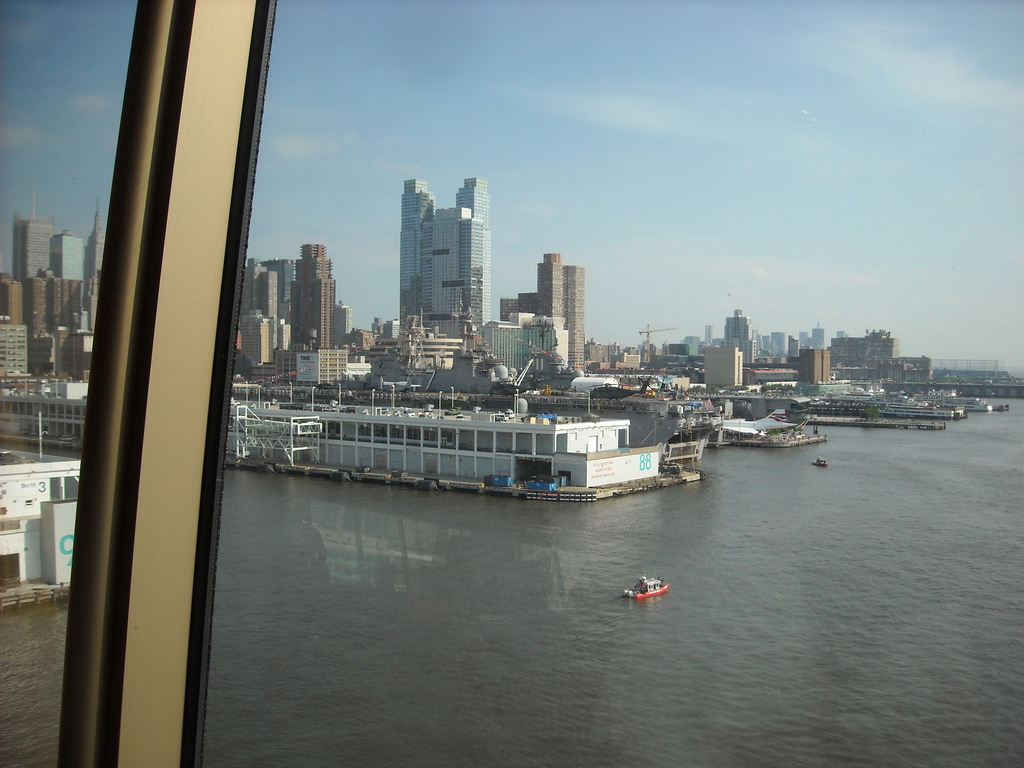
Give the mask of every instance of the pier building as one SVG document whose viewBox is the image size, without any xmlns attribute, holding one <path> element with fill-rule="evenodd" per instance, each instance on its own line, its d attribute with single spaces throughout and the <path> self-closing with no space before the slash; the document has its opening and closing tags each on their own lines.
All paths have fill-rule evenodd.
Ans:
<svg viewBox="0 0 1024 768">
<path fill-rule="evenodd" d="M 519 482 L 540 476 L 551 476 L 572 487 L 593 488 L 656 477 L 659 467 L 659 446 L 629 447 L 629 419 L 590 421 L 566 418 L 514 417 L 509 413 L 474 412 L 441 414 L 432 410 L 419 411 L 401 408 L 350 408 L 345 411 L 301 412 L 239 406 L 235 408 L 234 428 L 231 443 L 237 458 L 284 458 L 293 464 L 295 455 L 324 465 L 423 475 L 481 479 L 497 475 Z"/>
<path fill-rule="evenodd" d="M 22 583 L 44 579 L 50 583 L 70 582 L 70 558 L 73 547 L 74 523 L 80 464 L 79 460 L 34 460 L 16 452 L 4 451 L 0 453 L 0 588 L 18 587 Z"/>
</svg>

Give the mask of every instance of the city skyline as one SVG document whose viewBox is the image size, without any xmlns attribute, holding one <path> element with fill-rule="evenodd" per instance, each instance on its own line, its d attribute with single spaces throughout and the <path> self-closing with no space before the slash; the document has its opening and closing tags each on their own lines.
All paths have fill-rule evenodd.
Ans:
<svg viewBox="0 0 1024 768">
<path fill-rule="evenodd" d="M 1024 367 L 1024 330 L 1014 311 L 1022 290 L 1024 66 L 1019 50 L 1024 14 L 1020 4 L 664 5 L 591 4 L 581 29 L 579 4 L 458 4 L 454 14 L 423 4 L 282 4 L 278 10 L 248 255 L 261 261 L 292 258 L 300 243 L 325 243 L 334 260 L 338 297 L 355 308 L 357 325 L 366 327 L 373 316 L 398 317 L 399 239 L 394 200 L 398 185 L 409 178 L 428 178 L 436 189 L 458 189 L 468 172 L 491 182 L 492 304 L 524 287 L 543 253 L 558 252 L 588 270 L 587 338 L 637 345 L 644 325 L 677 326 L 680 340 L 742 308 L 760 330 L 890 328 L 909 355 L 1003 359 L 1008 367 Z M 2 216 L 32 209 L 34 176 L 36 215 L 55 217 L 55 229 L 87 237 L 97 194 L 104 216 L 133 12 L 129 4 L 6 5 L 3 11 Z M 7 272 L 12 255 L 9 230 L 0 241 Z M 322 72 L 362 71 L 365 78 L 317 77 Z M 445 60 L 444 50 L 460 50 L 458 64 Z"/>
</svg>

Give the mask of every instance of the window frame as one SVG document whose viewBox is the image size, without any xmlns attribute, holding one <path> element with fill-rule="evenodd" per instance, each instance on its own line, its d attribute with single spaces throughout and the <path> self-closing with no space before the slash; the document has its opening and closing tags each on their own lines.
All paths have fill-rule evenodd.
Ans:
<svg viewBox="0 0 1024 768">
<path fill-rule="evenodd" d="M 74 570 L 69 603 L 58 766 L 112 765 L 185 766 L 200 763 L 216 547 L 234 334 L 276 0 L 140 0 L 137 7 L 112 183 L 92 371 L 83 438 Z"/>
</svg>

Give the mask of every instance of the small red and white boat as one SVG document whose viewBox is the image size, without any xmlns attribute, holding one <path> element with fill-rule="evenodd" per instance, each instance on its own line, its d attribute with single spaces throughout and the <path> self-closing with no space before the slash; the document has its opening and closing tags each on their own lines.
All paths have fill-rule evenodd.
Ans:
<svg viewBox="0 0 1024 768">
<path fill-rule="evenodd" d="M 817 459 L 811 462 L 813 466 L 822 467 L 828 467 L 828 462 L 824 458 L 818 457 Z"/>
<path fill-rule="evenodd" d="M 636 585 L 631 589 L 625 589 L 623 593 L 623 598 L 641 600 L 661 595 L 669 591 L 670 585 L 664 582 L 662 578 L 658 577 L 649 578 L 645 575 L 641 575 Z"/>
</svg>

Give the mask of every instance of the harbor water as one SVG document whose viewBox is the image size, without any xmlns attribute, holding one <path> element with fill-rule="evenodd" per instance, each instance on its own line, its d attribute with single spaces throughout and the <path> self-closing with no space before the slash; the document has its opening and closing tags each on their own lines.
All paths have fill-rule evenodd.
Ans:
<svg viewBox="0 0 1024 768">
<path fill-rule="evenodd" d="M 210 766 L 266 764 L 645 766 L 710 765 L 1019 766 L 1024 760 L 1024 447 L 1020 409 L 1007 414 L 980 414 L 943 432 L 832 430 L 827 445 L 776 451 L 720 450 L 705 456 L 706 482 L 588 505 L 555 504 L 241 473 L 228 475 L 216 605 L 206 744 Z M 669 595 L 643 604 L 618 597 L 644 570 L 666 576 Z M 818 451 L 830 461 L 827 470 L 810 466 Z"/>
<path fill-rule="evenodd" d="M 1016 401 L 1010 414 L 976 414 L 939 432 L 831 428 L 825 445 L 770 451 L 722 448 L 705 454 L 706 481 L 592 504 L 559 504 L 240 472 L 227 473 L 218 572 L 205 745 L 205 765 L 681 766 L 1018 766 L 1024 763 L 1024 419 Z M 4 765 L 50 764 L 37 756 L 52 753 L 59 670 L 61 605 L 0 616 Z M 672 587 L 666 596 L 639 603 L 618 597 L 644 571 L 664 576 Z M 34 677 L 51 709 L 35 701 L 30 729 L 12 699 L 11 680 L 26 700 Z M 829 468 L 810 466 L 820 452 Z M 13 744 L 12 731 L 30 742 Z"/>
</svg>

